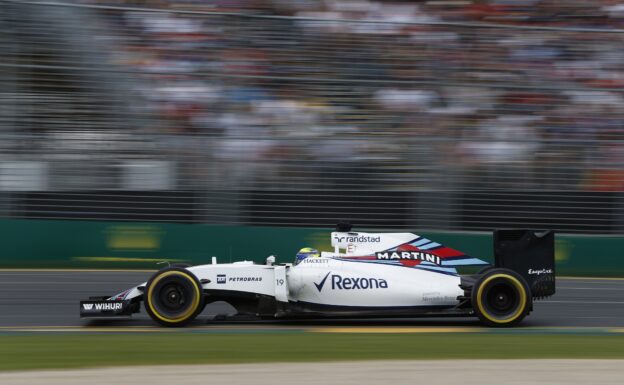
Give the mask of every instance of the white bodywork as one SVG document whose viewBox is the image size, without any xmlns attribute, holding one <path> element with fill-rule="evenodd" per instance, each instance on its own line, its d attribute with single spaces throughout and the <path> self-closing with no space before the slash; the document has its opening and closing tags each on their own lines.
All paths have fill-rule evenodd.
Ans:
<svg viewBox="0 0 624 385">
<path fill-rule="evenodd" d="M 396 261 L 364 260 L 352 260 L 347 257 L 358 255 L 369 255 L 388 250 L 411 241 L 425 245 L 423 238 L 411 233 L 394 233 L 386 234 L 333 232 L 331 236 L 333 252 L 323 252 L 319 258 L 309 258 L 294 266 L 290 264 L 276 265 L 260 265 L 247 261 L 224 264 L 214 263 L 186 268 L 199 279 L 205 292 L 238 292 L 258 294 L 275 298 L 276 302 L 290 305 L 297 304 L 343 309 L 430 308 L 450 308 L 458 305 L 458 297 L 465 293 L 460 288 L 460 278 L 454 269 L 428 263 L 423 263 L 417 268 L 400 264 Z M 111 298 L 128 300 L 143 294 L 143 284 Z M 427 239 L 426 245 L 442 246 Z"/>
</svg>

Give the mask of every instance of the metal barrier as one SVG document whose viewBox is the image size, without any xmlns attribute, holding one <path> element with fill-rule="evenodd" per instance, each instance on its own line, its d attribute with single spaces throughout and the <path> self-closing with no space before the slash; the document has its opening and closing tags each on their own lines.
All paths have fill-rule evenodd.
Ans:
<svg viewBox="0 0 624 385">
<path fill-rule="evenodd" d="M 395 5 L 379 2 L 375 21 L 361 16 L 362 10 L 341 11 L 339 1 L 329 11 L 289 9 L 289 13 L 225 12 L 112 6 L 98 1 L 66 3 L 0 0 L 0 216 L 16 218 L 128 220 L 267 225 L 330 226 L 338 219 L 350 219 L 362 227 L 422 228 L 440 230 L 484 230 L 514 227 L 546 227 L 569 232 L 621 233 L 624 228 L 622 200 L 624 181 L 623 110 L 624 30 L 548 25 L 537 26 L 451 22 L 414 4 Z"/>
</svg>

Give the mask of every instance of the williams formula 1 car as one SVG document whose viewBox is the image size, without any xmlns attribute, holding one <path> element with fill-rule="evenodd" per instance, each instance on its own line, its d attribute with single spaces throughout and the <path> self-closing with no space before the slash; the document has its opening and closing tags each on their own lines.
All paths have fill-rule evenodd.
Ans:
<svg viewBox="0 0 624 385">
<path fill-rule="evenodd" d="M 95 297 L 80 302 L 80 317 L 128 316 L 139 311 L 141 302 L 152 319 L 163 326 L 183 326 L 193 320 L 210 302 L 224 301 L 232 305 L 240 315 L 251 315 L 264 319 L 398 317 L 476 316 L 488 326 L 514 326 L 532 311 L 532 301 L 555 294 L 554 235 L 553 231 L 501 230 L 494 232 L 494 265 L 412 233 L 374 233 L 352 232 L 350 224 L 342 223 L 331 235 L 332 251 L 321 252 L 318 256 L 306 258 L 295 264 L 274 264 L 275 258 L 269 257 L 266 264 L 255 264 L 249 260 L 219 265 L 214 257 L 211 264 L 192 266 L 170 266 L 155 273 L 148 281 L 113 296 Z M 456 268 L 468 265 L 487 265 L 477 274 L 459 275 Z"/>
</svg>

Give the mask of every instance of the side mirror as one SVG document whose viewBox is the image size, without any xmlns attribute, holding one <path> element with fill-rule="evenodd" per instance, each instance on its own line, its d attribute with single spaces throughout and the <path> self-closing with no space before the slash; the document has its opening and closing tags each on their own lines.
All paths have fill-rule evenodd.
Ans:
<svg viewBox="0 0 624 385">
<path fill-rule="evenodd" d="M 276 260 L 275 256 L 272 255 L 266 258 L 266 265 L 270 266 L 274 265 L 274 264 Z"/>
</svg>

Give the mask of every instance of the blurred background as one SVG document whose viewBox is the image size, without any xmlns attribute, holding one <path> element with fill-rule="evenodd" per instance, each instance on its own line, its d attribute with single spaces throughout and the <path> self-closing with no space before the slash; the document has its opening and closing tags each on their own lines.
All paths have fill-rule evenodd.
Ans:
<svg viewBox="0 0 624 385">
<path fill-rule="evenodd" d="M 0 0 L 0 217 L 16 219 L 65 219 L 277 226 L 331 227 L 338 219 L 349 219 L 361 227 L 448 230 L 485 230 L 524 227 L 550 228 L 569 233 L 615 234 L 624 231 L 624 2 L 613 0 L 386 1 L 284 0 L 81 0 L 44 3 Z"/>
<path fill-rule="evenodd" d="M 0 331 L 0 370 L 149 363 L 311 360 L 322 383 L 337 369 L 319 370 L 318 359 L 501 358 L 622 358 L 624 322 L 623 280 L 594 280 L 586 277 L 624 277 L 624 121 L 624 0 L 0 0 Z M 261 326 L 224 328 L 212 324 L 204 334 L 117 332 L 117 327 L 151 325 L 145 313 L 132 323 L 88 323 L 78 318 L 78 301 L 92 295 L 113 295 L 146 279 L 169 262 L 207 264 L 215 255 L 221 264 L 244 259 L 264 264 L 266 256 L 276 255 L 278 263 L 291 262 L 302 247 L 331 250 L 329 232 L 340 219 L 353 222 L 355 231 L 410 231 L 482 259 L 493 261 L 491 230 L 512 228 L 555 229 L 557 297 L 538 304 L 526 328 L 489 336 L 464 321 L 399 321 L 382 335 L 318 333 L 297 336 L 298 331 Z M 524 362 L 517 383 L 543 383 L 545 378 L 581 383 L 621 383 L 624 376 L 613 367 L 546 362 L 537 370 Z M 472 372 L 454 368 L 463 381 L 486 381 L 496 365 L 513 377 L 513 366 L 470 363 Z M 136 374 L 167 382 L 180 372 L 193 381 L 186 369 L 153 372 Z M 360 373 L 390 378 L 387 360 Z M 43 372 L 41 382 L 82 380 L 85 375 L 62 378 L 59 373 Z M 205 311 L 209 314 L 234 312 L 220 304 Z M 400 334 L 413 327 L 437 334 Z M 105 374 L 89 376 L 110 383 L 111 368 Z M 387 321 L 352 324 L 384 327 Z M 448 326 L 443 334 L 428 326 Z M 302 376 L 297 377 L 320 383 L 317 376 Z M 400 368 L 392 374 L 409 378 Z"/>
</svg>

